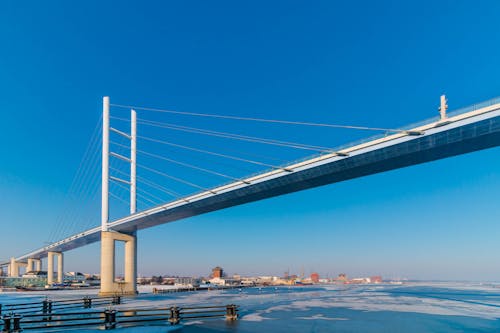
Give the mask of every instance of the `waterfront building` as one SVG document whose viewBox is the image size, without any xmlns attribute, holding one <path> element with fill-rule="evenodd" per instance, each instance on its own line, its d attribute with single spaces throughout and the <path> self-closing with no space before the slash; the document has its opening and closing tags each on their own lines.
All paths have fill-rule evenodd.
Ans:
<svg viewBox="0 0 500 333">
<path fill-rule="evenodd" d="M 339 282 L 346 282 L 348 279 L 346 274 L 342 273 L 341 272 L 338 276 L 338 278 L 336 280 Z"/>
<path fill-rule="evenodd" d="M 189 277 L 177 277 L 176 279 L 175 277 L 175 281 L 174 285 L 178 287 L 196 288 L 200 286 L 201 282 L 201 279 L 197 278 Z"/>
<path fill-rule="evenodd" d="M 64 278 L 66 280 L 68 280 L 72 282 L 82 282 L 86 281 L 86 275 L 79 272 L 67 272 Z"/>
<path fill-rule="evenodd" d="M 212 278 L 222 278 L 224 276 L 223 269 L 220 267 L 218 266 L 212 269 Z"/>
<path fill-rule="evenodd" d="M 147 277 L 139 277 L 136 279 L 136 283 L 140 285 L 142 285 L 149 284 L 151 280 L 151 278 Z"/>
<path fill-rule="evenodd" d="M 209 280 L 210 283 L 215 285 L 224 286 L 230 286 L 241 285 L 241 280 L 238 280 L 230 278 L 214 278 Z"/>
<path fill-rule="evenodd" d="M 253 286 L 257 285 L 258 281 L 258 278 L 250 277 L 245 277 L 241 279 L 241 284 L 247 286 Z"/>
<path fill-rule="evenodd" d="M 319 283 L 319 274 L 315 272 L 311 274 L 310 277 L 312 283 Z"/>
<path fill-rule="evenodd" d="M 22 278 L 47 278 L 47 272 L 45 271 L 29 271 L 22 275 Z"/>
</svg>

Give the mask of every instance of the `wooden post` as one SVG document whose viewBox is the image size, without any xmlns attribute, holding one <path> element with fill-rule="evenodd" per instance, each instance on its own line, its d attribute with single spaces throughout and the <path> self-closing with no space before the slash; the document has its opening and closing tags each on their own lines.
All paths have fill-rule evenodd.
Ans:
<svg viewBox="0 0 500 333">
<path fill-rule="evenodd" d="M 20 325 L 21 317 L 22 319 L 21 315 L 15 314 L 13 317 L 13 332 L 21 332 L 22 330 Z"/>
<path fill-rule="evenodd" d="M 105 330 L 114 329 L 116 328 L 116 310 L 105 310 L 104 315 L 105 313 Z"/>
<path fill-rule="evenodd" d="M 180 319 L 180 312 L 178 307 L 175 306 L 170 308 L 170 316 L 169 321 L 171 325 L 175 325 L 179 323 Z"/>
<path fill-rule="evenodd" d="M 3 327 L 2 332 L 11 332 L 11 317 L 9 315 L 5 315 L 2 317 L 3 323 Z"/>
<path fill-rule="evenodd" d="M 236 305 L 232 304 L 226 306 L 226 320 L 236 320 L 237 318 L 237 316 Z"/>
</svg>

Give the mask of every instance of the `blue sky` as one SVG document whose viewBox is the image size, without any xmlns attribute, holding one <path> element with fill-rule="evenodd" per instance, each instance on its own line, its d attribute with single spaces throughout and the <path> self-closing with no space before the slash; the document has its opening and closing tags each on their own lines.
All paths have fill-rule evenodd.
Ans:
<svg viewBox="0 0 500 333">
<path fill-rule="evenodd" d="M 4 1 L 0 11 L 0 104 L 1 120 L 0 189 L 1 259 L 23 254 L 53 237 L 65 212 L 69 187 L 100 115 L 102 96 L 109 95 L 113 103 L 148 106 L 195 112 L 386 127 L 396 127 L 435 116 L 441 93 L 447 93 L 451 110 L 500 95 L 499 35 L 497 22 L 500 4 L 495 1 L 338 2 L 334 1 L 170 2 L 159 1 L 121 2 L 102 1 L 68 2 Z M 139 232 L 139 274 L 207 274 L 212 266 L 220 265 L 231 273 L 254 274 L 282 274 L 285 270 L 333 276 L 339 273 L 430 279 L 498 280 L 500 273 L 498 239 L 500 235 L 498 197 L 500 189 L 498 148 L 249 204 Z M 170 116 L 140 112 L 141 118 L 262 137 L 333 146 L 373 134 L 341 130 L 316 130 Z M 138 127 L 150 136 L 228 153 L 260 154 L 286 160 L 302 157 L 299 152 L 164 132 Z M 241 176 L 258 170 L 248 166 L 221 164 L 211 158 L 150 146 L 142 146 L 183 161 Z M 66 253 L 66 270 L 98 271 L 98 244 Z M 158 164 L 152 164 L 205 186 L 226 181 Z M 95 198 L 80 206 L 70 203 L 68 208 L 88 217 L 97 226 L 99 213 Z M 112 109 L 114 115 L 127 117 L 127 111 Z M 164 183 L 184 193 L 178 185 Z M 117 215 L 127 208 L 116 208 Z"/>
</svg>

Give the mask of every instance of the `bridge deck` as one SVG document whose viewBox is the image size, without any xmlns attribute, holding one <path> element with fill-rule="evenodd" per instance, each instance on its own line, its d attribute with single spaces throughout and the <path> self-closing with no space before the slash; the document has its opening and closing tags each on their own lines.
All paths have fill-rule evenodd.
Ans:
<svg viewBox="0 0 500 333">
<path fill-rule="evenodd" d="M 413 128 L 405 133 L 399 133 L 348 146 L 330 154 L 326 154 L 289 165 L 284 169 L 277 169 L 224 185 L 149 209 L 117 220 L 110 223 L 110 229 L 122 232 L 130 232 L 254 201 L 386 171 L 480 150 L 500 145 L 500 100 L 486 102 L 471 111 L 463 112 L 448 118 L 446 122 L 435 121 Z M 48 251 L 65 251 L 77 248 L 100 240 L 100 227 L 96 227 L 21 256 L 17 260 L 46 257 Z M 423 134 L 416 135 L 417 131 Z"/>
</svg>

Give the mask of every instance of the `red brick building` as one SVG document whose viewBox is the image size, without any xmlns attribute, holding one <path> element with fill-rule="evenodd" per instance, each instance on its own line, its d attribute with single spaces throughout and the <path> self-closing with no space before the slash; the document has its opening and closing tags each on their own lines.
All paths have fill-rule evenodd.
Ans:
<svg viewBox="0 0 500 333">
<path fill-rule="evenodd" d="M 212 269 L 212 277 L 215 278 L 222 278 L 223 276 L 223 269 L 220 267 L 218 266 Z"/>
</svg>

